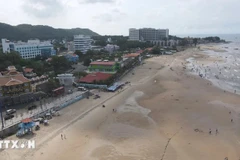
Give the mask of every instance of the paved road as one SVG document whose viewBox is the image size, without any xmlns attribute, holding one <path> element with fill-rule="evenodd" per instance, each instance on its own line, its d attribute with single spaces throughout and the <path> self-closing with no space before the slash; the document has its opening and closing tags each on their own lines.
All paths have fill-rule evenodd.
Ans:
<svg viewBox="0 0 240 160">
<path fill-rule="evenodd" d="M 17 111 L 14 115 L 15 117 L 11 119 L 6 121 L 4 119 L 4 124 L 5 128 L 9 127 L 10 126 L 20 122 L 23 119 L 28 118 L 41 113 L 45 111 L 54 107 L 59 106 L 67 101 L 68 101 L 76 97 L 77 96 L 81 95 L 85 92 L 81 92 L 80 91 L 67 95 L 63 97 L 53 99 L 49 99 L 45 101 L 44 100 L 40 102 L 36 102 L 35 104 L 39 106 L 36 109 L 29 111 L 28 110 L 23 108 L 24 109 L 17 110 Z M 0 128 L 2 128 L 2 122 L 0 125 Z M 41 104 L 42 102 L 42 106 Z"/>
</svg>

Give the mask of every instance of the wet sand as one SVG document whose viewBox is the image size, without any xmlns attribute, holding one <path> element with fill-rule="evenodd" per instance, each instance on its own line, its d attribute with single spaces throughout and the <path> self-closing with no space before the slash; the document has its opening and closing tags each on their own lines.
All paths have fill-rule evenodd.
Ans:
<svg viewBox="0 0 240 160">
<path fill-rule="evenodd" d="M 226 158 L 231 159 L 240 159 L 240 130 L 239 126 L 240 122 L 240 108 L 238 105 L 240 102 L 239 95 L 226 92 L 212 85 L 211 82 L 197 76 L 190 74 L 188 69 L 183 69 L 187 64 L 186 59 L 200 53 L 198 49 L 189 49 L 171 56 L 166 56 L 154 57 L 146 60 L 144 64 L 134 69 L 134 75 L 130 74 L 125 77 L 122 81 L 131 81 L 131 85 L 127 86 L 125 90 L 105 102 L 105 109 L 99 106 L 71 125 L 64 129 L 55 136 L 29 153 L 18 152 L 14 152 L 17 156 L 13 159 L 39 160 L 50 160 L 54 159 L 63 160 L 69 159 L 74 160 L 161 160 L 199 160 L 206 159 L 217 160 Z M 0 160 L 4 155 L 4 160 L 12 159 L 9 155 L 13 152 L 4 150 L 5 154 L 0 153 Z M 66 134 L 66 139 L 62 140 L 60 134 Z M 83 105 L 82 101 L 74 105 Z M 219 133 L 217 135 L 215 129 L 218 129 Z M 210 136 L 209 132 L 210 128 L 212 132 Z M 230 119 L 234 120 L 233 124 Z"/>
</svg>

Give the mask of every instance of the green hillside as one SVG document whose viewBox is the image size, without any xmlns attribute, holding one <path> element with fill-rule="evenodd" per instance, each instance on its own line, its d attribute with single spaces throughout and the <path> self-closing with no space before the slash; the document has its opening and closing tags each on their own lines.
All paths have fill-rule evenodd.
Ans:
<svg viewBox="0 0 240 160">
<path fill-rule="evenodd" d="M 62 29 L 56 29 L 52 27 L 48 26 L 40 25 L 35 25 L 23 24 L 15 26 L 12 26 L 4 23 L 0 23 L 0 38 L 6 38 L 12 40 L 26 40 L 30 39 L 37 38 L 41 40 L 56 39 L 60 39 L 64 38 L 71 39 L 73 38 L 73 35 L 80 34 L 92 36 L 98 36 L 98 34 L 94 32 L 89 29 L 85 28 Z"/>
</svg>

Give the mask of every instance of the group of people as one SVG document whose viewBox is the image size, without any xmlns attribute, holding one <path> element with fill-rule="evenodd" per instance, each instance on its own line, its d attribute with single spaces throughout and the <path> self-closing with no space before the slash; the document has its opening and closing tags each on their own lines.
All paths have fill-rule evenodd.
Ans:
<svg viewBox="0 0 240 160">
<path fill-rule="evenodd" d="M 240 78 L 240 77 L 236 76 L 232 71 L 236 71 L 237 73 L 237 69 L 234 70 L 230 67 L 232 66 L 227 66 L 219 65 L 217 61 L 214 62 L 215 66 L 214 68 L 209 66 L 203 65 L 205 64 L 201 64 L 197 61 L 193 61 L 196 63 L 192 63 L 191 70 L 191 71 L 196 73 L 202 78 L 211 78 L 211 76 L 215 77 L 216 79 L 227 78 L 230 80 L 231 79 L 232 81 L 236 81 L 236 78 Z M 224 70 L 227 74 L 229 71 L 229 78 L 228 76 L 223 74 L 223 72 Z M 233 90 L 234 93 L 237 93 L 237 90 Z M 236 58 L 234 59 L 235 63 L 237 61 Z M 238 67 L 238 64 L 237 65 Z"/>
<path fill-rule="evenodd" d="M 209 134 L 211 135 L 212 134 L 212 130 L 210 128 L 209 130 Z M 215 134 L 217 135 L 219 133 L 218 129 L 216 129 Z"/>
<path fill-rule="evenodd" d="M 118 110 L 114 109 L 113 108 L 113 112 L 116 112 Z M 105 108 L 106 107 L 103 103 L 102 107 Z"/>
<path fill-rule="evenodd" d="M 65 134 L 61 134 L 61 138 L 62 140 L 66 139 L 66 135 Z"/>
</svg>

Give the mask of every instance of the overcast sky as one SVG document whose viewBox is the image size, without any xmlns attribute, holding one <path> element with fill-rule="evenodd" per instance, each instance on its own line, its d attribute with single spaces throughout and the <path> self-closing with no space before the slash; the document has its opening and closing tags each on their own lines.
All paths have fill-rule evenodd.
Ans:
<svg viewBox="0 0 240 160">
<path fill-rule="evenodd" d="M 52 26 L 56 28 L 88 28 L 102 35 L 121 35 L 119 34 L 128 35 L 128 28 L 141 28 L 145 27 L 160 28 L 170 28 L 170 35 L 189 34 L 195 34 L 240 33 L 240 0 L 0 0 L 0 22 L 7 23 L 13 25 L 25 23 L 35 25 L 39 24 Z"/>
</svg>

